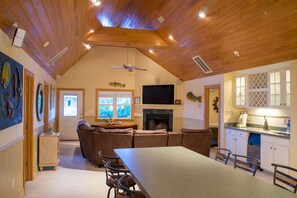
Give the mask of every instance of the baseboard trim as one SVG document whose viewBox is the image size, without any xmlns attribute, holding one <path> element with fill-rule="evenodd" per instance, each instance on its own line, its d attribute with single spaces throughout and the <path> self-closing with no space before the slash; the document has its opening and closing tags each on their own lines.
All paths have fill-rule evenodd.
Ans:
<svg viewBox="0 0 297 198">
<path fill-rule="evenodd" d="M 0 148 L 0 152 L 6 149 L 19 142 L 23 140 L 24 139 L 24 135 L 21 135 L 21 136 L 17 138 L 5 145 L 1 147 Z"/>
</svg>

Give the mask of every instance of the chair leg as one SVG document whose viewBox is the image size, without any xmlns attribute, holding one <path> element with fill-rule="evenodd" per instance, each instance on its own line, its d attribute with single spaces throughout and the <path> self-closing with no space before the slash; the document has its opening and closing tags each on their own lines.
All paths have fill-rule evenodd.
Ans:
<svg viewBox="0 0 297 198">
<path fill-rule="evenodd" d="M 117 194 L 117 190 L 118 189 L 114 188 L 114 198 L 116 198 Z"/>
<path fill-rule="evenodd" d="M 109 198 L 111 189 L 113 188 L 111 186 L 108 191 L 107 198 Z"/>
</svg>

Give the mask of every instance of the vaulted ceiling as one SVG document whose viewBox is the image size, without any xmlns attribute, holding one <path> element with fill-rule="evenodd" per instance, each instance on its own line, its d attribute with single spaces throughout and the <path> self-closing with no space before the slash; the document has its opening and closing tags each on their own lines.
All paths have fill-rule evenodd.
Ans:
<svg viewBox="0 0 297 198">
<path fill-rule="evenodd" d="M 127 44 L 137 49 L 180 79 L 187 80 L 275 63 L 297 59 L 297 1 L 293 0 L 163 0 L 101 0 L 101 5 L 97 7 L 89 0 L 2 0 L 0 8 L 0 28 L 12 39 L 16 30 L 13 25 L 16 21 L 19 27 L 27 31 L 22 48 L 42 67 L 52 76 L 62 75 L 68 70 L 88 52 L 83 44 L 110 46 L 123 46 Z M 204 74 L 192 59 L 196 54 L 200 56 L 213 72 L 209 74 Z M 52 64 L 47 63 L 55 56 L 67 46 L 68 51 Z M 198 17 L 199 10 L 207 13 L 205 18 Z M 233 55 L 235 50 L 239 52 L 240 56 Z M 49 44 L 46 48 L 43 46 L 48 40 Z M 174 39 L 167 38 L 170 33 Z M 89 32 L 92 28 L 96 32 Z M 165 20 L 161 23 L 161 18 Z"/>
</svg>

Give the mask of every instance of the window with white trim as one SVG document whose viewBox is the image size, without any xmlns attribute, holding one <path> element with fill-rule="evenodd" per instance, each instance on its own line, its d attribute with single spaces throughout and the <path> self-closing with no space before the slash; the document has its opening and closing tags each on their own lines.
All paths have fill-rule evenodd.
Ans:
<svg viewBox="0 0 297 198">
<path fill-rule="evenodd" d="M 110 118 L 115 119 L 132 119 L 133 117 L 133 103 L 132 105 L 133 91 L 131 90 L 102 90 L 98 89 L 96 90 L 97 106 L 97 111 L 96 115 L 97 115 L 96 119 L 106 119 Z"/>
</svg>

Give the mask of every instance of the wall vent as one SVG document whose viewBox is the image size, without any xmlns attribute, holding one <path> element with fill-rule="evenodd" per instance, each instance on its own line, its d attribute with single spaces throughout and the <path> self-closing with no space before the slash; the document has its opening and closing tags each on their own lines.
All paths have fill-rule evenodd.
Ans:
<svg viewBox="0 0 297 198">
<path fill-rule="evenodd" d="M 202 60 L 200 56 L 196 56 L 192 57 L 192 58 L 196 64 L 200 67 L 203 72 L 207 74 L 208 73 L 212 73 L 212 71 L 206 63 Z"/>
<path fill-rule="evenodd" d="M 51 59 L 51 60 L 46 64 L 51 65 L 55 62 L 68 51 L 68 47 L 66 47 L 62 50 Z"/>
</svg>

